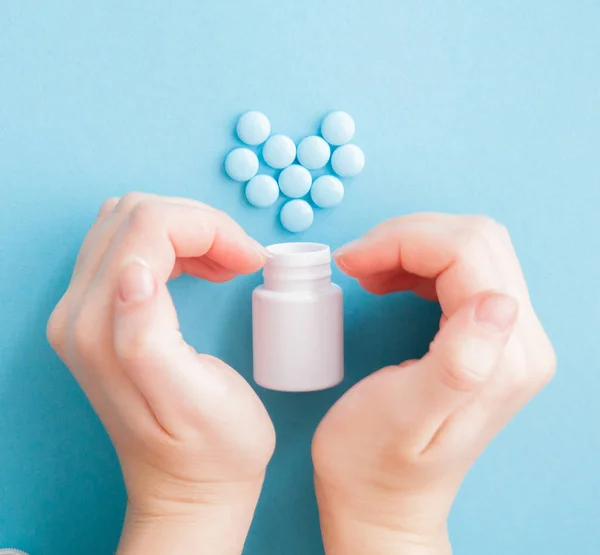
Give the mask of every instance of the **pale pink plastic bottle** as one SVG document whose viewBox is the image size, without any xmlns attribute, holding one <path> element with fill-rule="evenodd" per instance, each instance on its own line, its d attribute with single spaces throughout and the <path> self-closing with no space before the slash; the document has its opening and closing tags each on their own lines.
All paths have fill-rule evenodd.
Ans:
<svg viewBox="0 0 600 555">
<path fill-rule="evenodd" d="M 344 373 L 343 348 L 343 295 L 340 287 L 331 282 L 331 252 L 327 245 L 315 243 L 282 243 L 268 247 L 271 257 L 267 262 L 263 271 L 264 284 L 254 290 L 252 299 L 254 376 L 255 382 L 266 388 L 283 391 L 312 391 L 333 387 L 342 381 Z"/>
</svg>

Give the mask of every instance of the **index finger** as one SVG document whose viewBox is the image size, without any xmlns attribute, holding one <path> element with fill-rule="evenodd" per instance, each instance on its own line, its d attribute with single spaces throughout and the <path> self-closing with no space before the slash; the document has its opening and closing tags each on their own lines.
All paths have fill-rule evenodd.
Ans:
<svg viewBox="0 0 600 555">
<path fill-rule="evenodd" d="M 177 259 L 199 259 L 205 257 L 222 268 L 238 274 L 246 274 L 255 272 L 263 266 L 266 259 L 266 250 L 247 234 L 224 213 L 197 206 L 149 201 L 141 203 L 134 208 L 122 224 L 107 252 L 100 271 L 109 276 L 116 275 L 122 264 L 129 258 L 141 258 L 149 265 L 158 280 L 166 282 L 171 274 Z"/>
<path fill-rule="evenodd" d="M 360 280 L 395 272 L 428 280 L 434 280 L 444 310 L 448 309 L 452 312 L 468 298 L 482 291 L 489 289 L 505 292 L 520 299 L 528 296 L 519 264 L 504 228 L 489 218 L 480 217 L 426 214 L 418 217 L 414 216 L 396 218 L 378 226 L 359 239 L 338 250 L 334 255 L 339 266 L 345 273 Z"/>
</svg>

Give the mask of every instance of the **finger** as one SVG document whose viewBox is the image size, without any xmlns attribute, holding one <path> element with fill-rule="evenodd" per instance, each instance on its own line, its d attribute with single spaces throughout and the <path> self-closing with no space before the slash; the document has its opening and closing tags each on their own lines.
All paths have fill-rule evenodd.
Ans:
<svg viewBox="0 0 600 555">
<path fill-rule="evenodd" d="M 409 291 L 416 287 L 422 279 L 418 276 L 404 272 L 401 268 L 399 272 L 395 269 L 367 276 L 363 278 L 359 278 L 359 282 L 362 287 L 369 292 L 378 295 L 383 295 L 399 291 Z"/>
<path fill-rule="evenodd" d="M 235 271 L 229 269 L 218 263 L 206 258 L 191 258 L 187 259 L 179 259 L 181 272 L 201 279 L 216 283 L 220 283 L 232 280 L 238 275 Z"/>
<path fill-rule="evenodd" d="M 553 376 L 555 368 L 552 349 L 547 359 L 545 340 L 538 338 L 526 337 L 514 330 L 504 350 L 500 371 L 495 373 L 487 386 L 467 404 L 448 418 L 437 432 L 435 439 L 427 450 L 428 454 L 434 458 L 439 452 L 464 454 L 468 449 L 475 458 L 498 431 L 544 387 L 549 383 Z M 523 369 L 523 360 L 528 360 L 531 366 Z M 519 312 L 520 323 L 527 315 Z M 541 356 L 542 364 L 534 361 Z"/>
<path fill-rule="evenodd" d="M 102 205 L 95 221 L 85 237 L 79 252 L 75 265 L 74 272 L 77 272 L 81 267 L 93 246 L 101 233 L 106 221 L 118 203 L 120 199 L 116 197 L 106 200 Z"/>
<path fill-rule="evenodd" d="M 401 271 L 393 270 L 359 279 L 360 285 L 367 291 L 379 295 L 385 295 L 391 293 L 405 291 L 411 291 L 419 296 L 428 300 L 437 300 L 437 293 L 435 281 L 430 279 L 420 277 Z"/>
<path fill-rule="evenodd" d="M 253 273 L 262 267 L 266 259 L 266 250 L 247 235 L 225 214 L 198 207 L 163 203 L 148 202 L 139 204 L 129 215 L 122 225 L 107 253 L 98 277 L 98 282 L 113 288 L 124 260 L 134 257 L 142 258 L 150 265 L 152 272 L 160 281 L 165 282 L 171 274 L 177 259 L 198 259 L 204 257 L 230 271 L 240 274 Z"/>
<path fill-rule="evenodd" d="M 197 258 L 195 259 L 177 259 L 169 279 L 174 279 L 184 274 L 215 283 L 221 283 L 229 281 L 235 278 L 239 274 L 226 268 L 221 265 L 206 258 Z"/>
<path fill-rule="evenodd" d="M 361 278 L 400 269 L 405 272 L 424 278 L 435 279 L 455 261 L 458 255 L 457 244 L 458 233 L 462 228 L 456 223 L 440 223 L 436 221 L 404 221 L 402 217 L 390 224 L 378 226 L 363 237 L 346 245 L 334 253 L 338 265 L 349 275 L 356 278 Z"/>
<path fill-rule="evenodd" d="M 420 427 L 421 449 L 425 451 L 449 417 L 472 400 L 492 378 L 511 334 L 517 317 L 518 307 L 517 301 L 511 297 L 495 292 L 486 292 L 475 297 L 448 319 L 438 333 L 426 356 L 399 374 L 403 389 L 411 392 L 411 399 L 405 403 L 406 416 Z"/>
<path fill-rule="evenodd" d="M 436 283 L 431 280 L 421 280 L 412 290 L 416 295 L 427 300 L 434 301 L 439 300 L 438 296 Z"/>
<path fill-rule="evenodd" d="M 443 214 L 439 213 L 417 213 L 390 219 L 378 225 L 369 231 L 362 237 L 343 246 L 333 254 L 343 270 L 353 277 L 360 277 L 393 270 L 409 272 L 406 265 L 401 263 L 401 247 L 409 247 L 400 243 L 402 231 L 428 227 L 442 232 L 455 234 L 458 230 L 469 236 L 471 231 L 488 238 L 491 234 L 490 230 L 497 231 L 501 226 L 488 217 L 482 216 Z M 422 277 L 435 278 L 439 273 L 439 268 L 422 272 L 418 271 L 411 272 Z M 387 247 L 393 247 L 386 252 L 379 248 L 377 253 L 364 252 L 376 244 L 387 243 Z M 501 233 L 503 241 L 509 245 L 511 241 L 505 241 L 507 234 Z M 392 240 L 398 235 L 397 241 Z M 434 264 L 434 269 L 440 265 Z"/>
<path fill-rule="evenodd" d="M 468 225 L 461 224 L 459 219 L 441 223 L 434 219 L 430 221 L 404 221 L 400 218 L 393 223 L 377 228 L 357 241 L 342 248 L 336 254 L 337 264 L 348 274 L 361 280 L 370 279 L 369 286 L 373 288 L 389 289 L 389 284 L 379 285 L 375 276 L 399 270 L 399 276 L 410 274 L 436 281 L 436 291 L 444 312 L 450 315 L 477 293 L 491 289 L 503 291 L 523 301 L 527 296 L 517 260 L 500 241 L 494 240 L 493 235 L 504 235 L 502 227 L 483 217 L 477 225 L 467 218 Z M 486 230 L 488 225 L 493 231 Z"/>
<path fill-rule="evenodd" d="M 185 436 L 198 431 L 198 418 L 225 413 L 226 400 L 237 388 L 251 388 L 239 375 L 220 361 L 196 354 L 183 340 L 178 330 L 177 315 L 166 286 L 155 278 L 146 262 L 140 259 L 132 259 L 125 263 L 119 278 L 119 284 L 114 314 L 114 345 L 118 360 L 128 376 L 147 401 L 158 422 L 170 435 Z M 261 410 L 258 403 L 251 410 Z M 239 396 L 240 399 L 251 398 L 255 396 Z"/>
<path fill-rule="evenodd" d="M 145 202 L 166 203 L 204 209 L 204 210 L 225 215 L 214 208 L 194 200 L 176 197 L 164 197 L 157 195 L 142 193 L 128 193 L 115 203 L 113 199 L 109 199 L 100 211 L 104 213 L 101 224 L 94 226 L 94 232 L 90 240 L 83 250 L 85 253 L 76 276 L 76 288 L 79 292 L 85 290 L 96 274 L 108 249 L 120 227 L 138 205 Z M 242 231 L 241 227 L 231 220 L 232 224 Z M 108 214 L 108 207 L 112 208 Z"/>
<path fill-rule="evenodd" d="M 91 357 L 106 357 L 106 353 L 98 352 L 98 346 L 113 341 L 114 302 L 119 278 L 124 261 L 136 256 L 146 260 L 167 299 L 161 306 L 165 312 L 164 319 L 171 322 L 171 335 L 178 334 L 177 318 L 165 285 L 174 268 L 177 259 L 206 257 L 230 271 L 238 273 L 248 273 L 258 270 L 264 262 L 254 241 L 250 238 L 224 214 L 194 206 L 152 202 L 138 205 L 123 224 L 105 256 L 100 269 L 91 284 L 74 304 L 81 315 L 76 318 L 80 329 L 96 331 L 85 338 L 86 346 L 83 350 Z M 122 381 L 120 366 L 116 365 L 102 365 L 102 372 L 96 378 L 103 388 L 114 390 L 119 388 Z M 124 405 L 120 408 L 126 411 L 128 406 Z"/>
<path fill-rule="evenodd" d="M 402 229 L 420 226 L 431 226 L 442 227 L 446 229 L 457 229 L 460 225 L 459 216 L 433 213 L 417 213 L 390 219 L 381 223 L 369 231 L 365 235 L 342 246 L 334 252 L 334 257 L 339 267 L 351 277 L 359 278 L 394 271 L 398 272 L 409 273 L 400 261 L 400 246 L 398 240 L 394 241 L 392 239 L 397 236 Z M 366 251 L 378 244 L 377 252 L 367 253 Z M 387 252 L 382 249 L 381 243 L 386 243 Z M 436 274 L 425 277 L 435 277 Z M 417 274 L 423 278 L 422 274 Z"/>
</svg>

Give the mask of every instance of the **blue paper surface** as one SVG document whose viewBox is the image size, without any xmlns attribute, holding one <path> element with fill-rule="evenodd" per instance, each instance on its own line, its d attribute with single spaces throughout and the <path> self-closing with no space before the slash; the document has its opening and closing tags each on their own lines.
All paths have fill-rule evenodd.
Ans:
<svg viewBox="0 0 600 555">
<path fill-rule="evenodd" d="M 491 214 L 509 227 L 541 319 L 556 347 L 560 367 L 555 381 L 502 432 L 466 479 L 449 522 L 456 553 L 463 555 L 600 554 L 600 432 L 600 360 L 598 340 L 600 305 L 600 4 L 592 1 L 537 0 L 529 2 L 312 0 L 294 1 L 105 0 L 101 2 L 2 0 L 0 10 L 0 545 L 13 545 L 36 555 L 104 555 L 115 550 L 126 500 L 116 457 L 102 427 L 76 384 L 45 341 L 45 320 L 67 285 L 77 250 L 103 199 L 136 190 L 196 198 L 225 210 L 264 244 L 291 239 L 276 221 L 283 198 L 269 209 L 255 209 L 246 202 L 242 185 L 229 181 L 222 170 L 225 153 L 238 144 L 233 133 L 237 117 L 251 108 L 268 114 L 274 131 L 298 139 L 317 132 L 321 118 L 332 109 L 345 109 L 356 119 L 356 142 L 366 153 L 364 173 L 345 183 L 346 195 L 339 209 L 317 212 L 313 226 L 299 238 L 339 246 L 388 217 L 423 210 Z M 293 395 L 259 391 L 278 428 L 278 446 L 245 551 L 247 555 L 314 555 L 322 552 L 310 465 L 310 437 L 322 415 L 344 389 L 378 367 L 422 354 L 437 328 L 438 307 L 406 295 L 376 299 L 336 272 L 346 294 L 347 378 L 342 386 L 327 392 Z M 186 339 L 199 349 L 224 358 L 248 378 L 251 374 L 250 295 L 259 275 L 216 286 L 184 278 L 172 285 Z"/>
</svg>

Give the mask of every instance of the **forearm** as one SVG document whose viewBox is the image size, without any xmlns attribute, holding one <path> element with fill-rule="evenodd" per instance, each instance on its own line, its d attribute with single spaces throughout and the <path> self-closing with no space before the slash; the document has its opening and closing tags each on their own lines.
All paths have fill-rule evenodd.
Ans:
<svg viewBox="0 0 600 555">
<path fill-rule="evenodd" d="M 157 555 L 241 555 L 256 504 L 256 499 L 241 502 L 235 505 L 198 507 L 193 513 L 174 515 L 150 515 L 138 514 L 133 509 L 128 510 L 117 555 L 146 555 L 150 553 Z"/>
</svg>

